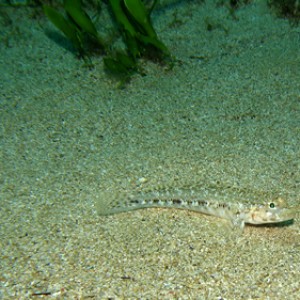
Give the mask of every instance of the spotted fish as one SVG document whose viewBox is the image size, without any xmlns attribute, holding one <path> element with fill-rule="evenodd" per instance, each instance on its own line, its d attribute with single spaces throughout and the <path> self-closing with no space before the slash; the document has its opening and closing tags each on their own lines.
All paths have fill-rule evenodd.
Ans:
<svg viewBox="0 0 300 300">
<path fill-rule="evenodd" d="M 123 197 L 118 197 L 119 200 L 111 201 L 109 205 L 105 207 L 100 205 L 100 209 L 97 211 L 102 215 L 106 215 L 146 208 L 173 208 L 190 210 L 205 214 L 210 215 L 229 220 L 235 225 L 243 229 L 246 224 L 258 225 L 269 224 L 273 224 L 292 221 L 295 216 L 295 210 L 287 207 L 285 203 L 281 198 L 267 203 L 254 205 L 247 205 L 235 202 L 230 203 L 223 201 L 224 202 L 200 200 L 194 195 L 188 195 L 190 196 L 168 193 L 145 193 L 147 194 L 127 195 L 123 195 Z"/>
</svg>

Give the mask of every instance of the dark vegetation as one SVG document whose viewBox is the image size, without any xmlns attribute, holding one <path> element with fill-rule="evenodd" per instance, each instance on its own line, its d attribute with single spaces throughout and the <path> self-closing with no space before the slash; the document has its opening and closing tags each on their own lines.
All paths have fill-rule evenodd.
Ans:
<svg viewBox="0 0 300 300">
<path fill-rule="evenodd" d="M 0 6 L 21 6 L 32 7 L 31 17 L 36 20 L 46 15 L 55 27 L 59 29 L 72 45 L 77 56 L 85 60 L 87 66 L 92 66 L 91 56 L 102 55 L 105 69 L 108 73 L 118 78 L 121 87 L 130 80 L 133 74 L 137 73 L 144 75 L 141 65 L 141 59 L 150 59 L 172 68 L 174 60 L 168 48 L 159 38 L 151 22 L 151 14 L 159 0 L 8 0 Z M 279 16 L 287 18 L 297 24 L 300 18 L 300 0 L 266 0 L 268 4 Z M 250 4 L 254 0 L 216 0 L 216 7 L 223 6 L 227 8 L 230 16 L 234 19 L 238 20 L 236 12 L 243 6 Z M 217 28 L 222 28 L 227 34 L 229 29 L 225 28 L 222 22 L 212 22 L 208 16 L 205 20 L 207 30 L 211 31 Z M 175 28 L 184 24 L 185 22 L 175 8 L 173 18 L 169 23 L 170 28 Z M 4 26 L 13 28 L 9 15 L 4 12 L 0 12 L 0 21 Z M 9 35 L 1 37 L 3 43 L 9 47 Z M 19 30 L 16 26 L 9 32 L 18 34 Z M 202 4 L 206 0 L 194 0 Z"/>
<path fill-rule="evenodd" d="M 298 0 L 268 0 L 268 3 L 270 7 L 274 8 L 278 16 L 288 18 L 292 23 L 293 24 L 298 24 L 300 19 L 300 1 Z"/>
<path fill-rule="evenodd" d="M 142 57 L 150 57 L 161 62 L 167 63 L 171 65 L 172 59 L 169 51 L 163 42 L 159 39 L 155 30 L 152 25 L 150 15 L 157 1 L 157 0 L 147 7 L 141 0 L 119 0 L 99 1 L 95 3 L 99 18 L 103 9 L 107 9 L 111 16 L 115 25 L 115 30 L 108 35 L 104 32 L 99 33 L 94 22 L 85 9 L 84 4 L 81 0 L 63 0 L 62 11 L 49 5 L 43 5 L 43 9 L 46 15 L 53 24 L 70 40 L 80 57 L 87 59 L 91 53 L 96 51 L 105 55 L 103 60 L 107 71 L 115 76 L 119 77 L 121 85 L 128 82 L 134 72 L 144 73 L 139 69 L 138 60 Z M 115 48 L 113 40 L 119 37 L 121 35 L 123 42 L 123 47 Z"/>
<path fill-rule="evenodd" d="M 8 0 L 2 5 L 18 7 L 24 6 L 33 8 L 32 18 L 38 19 L 45 15 L 52 23 L 71 43 L 76 54 L 85 61 L 87 66 L 92 66 L 91 56 L 98 55 L 103 56 L 104 65 L 107 72 L 118 78 L 121 87 L 130 80 L 131 77 L 134 73 L 145 74 L 140 66 L 140 59 L 150 59 L 156 62 L 163 64 L 169 68 L 173 66 L 174 60 L 168 48 L 159 38 L 151 22 L 151 14 L 157 3 L 157 0 L 65 0 Z M 10 19 L 8 15 L 3 16 L 6 22 Z M 55 35 L 48 34 L 50 37 Z"/>
</svg>

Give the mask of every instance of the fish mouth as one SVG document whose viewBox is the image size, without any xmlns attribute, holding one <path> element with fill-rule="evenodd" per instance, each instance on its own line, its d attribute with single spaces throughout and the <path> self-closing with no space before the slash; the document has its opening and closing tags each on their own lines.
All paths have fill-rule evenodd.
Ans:
<svg viewBox="0 0 300 300">
<path fill-rule="evenodd" d="M 280 223 L 289 222 L 293 221 L 296 215 L 296 213 L 294 210 L 290 209 L 281 208 L 280 211 L 274 213 L 274 212 L 271 213 L 269 217 L 265 222 L 266 223 L 271 223 L 269 224 L 276 223 Z"/>
<path fill-rule="evenodd" d="M 259 214 L 253 214 L 252 217 L 251 221 L 247 222 L 249 224 L 256 225 L 277 224 L 282 223 L 280 224 L 287 223 L 293 223 L 293 221 L 296 215 L 296 211 L 292 209 L 288 208 L 281 208 L 274 211 L 267 211 L 263 216 Z"/>
<path fill-rule="evenodd" d="M 287 220 L 283 220 L 274 222 L 256 223 L 247 223 L 247 226 L 254 227 L 263 227 L 276 228 L 280 228 L 290 226 L 294 224 L 294 219 L 289 219 Z"/>
<path fill-rule="evenodd" d="M 293 220 L 296 216 L 297 212 L 296 209 L 295 209 L 283 208 L 285 209 L 281 209 L 281 210 L 278 214 L 277 218 L 283 222 L 289 221 Z"/>
</svg>

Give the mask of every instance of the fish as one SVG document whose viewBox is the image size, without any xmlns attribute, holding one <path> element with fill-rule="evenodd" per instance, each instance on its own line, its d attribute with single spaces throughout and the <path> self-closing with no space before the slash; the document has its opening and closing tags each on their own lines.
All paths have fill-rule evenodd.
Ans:
<svg viewBox="0 0 300 300">
<path fill-rule="evenodd" d="M 171 193 L 173 192 L 151 192 L 149 193 L 123 194 L 122 196 L 119 195 L 114 201 L 110 201 L 106 207 L 102 205 L 98 206 L 98 213 L 101 215 L 110 215 L 118 213 L 131 211 L 139 209 L 152 208 L 161 208 L 184 209 L 228 220 L 235 226 L 236 226 L 243 230 L 246 225 L 260 225 L 284 223 L 284 222 L 288 223 L 293 222 L 296 214 L 296 208 L 288 207 L 285 201 L 281 198 L 271 201 L 264 202 L 259 204 L 250 204 L 248 205 L 240 202 L 216 201 L 203 200 L 198 198 L 196 193 L 191 193 L 187 195 L 181 192 Z M 105 197 L 109 197 L 107 192 Z"/>
</svg>

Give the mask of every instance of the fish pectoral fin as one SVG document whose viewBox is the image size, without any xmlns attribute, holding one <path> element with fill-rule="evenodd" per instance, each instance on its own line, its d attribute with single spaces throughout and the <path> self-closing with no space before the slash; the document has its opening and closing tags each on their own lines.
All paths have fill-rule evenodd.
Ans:
<svg viewBox="0 0 300 300">
<path fill-rule="evenodd" d="M 238 229 L 242 231 L 244 230 L 245 225 L 245 221 L 238 217 L 237 217 L 232 220 L 232 224 L 234 229 Z"/>
</svg>

